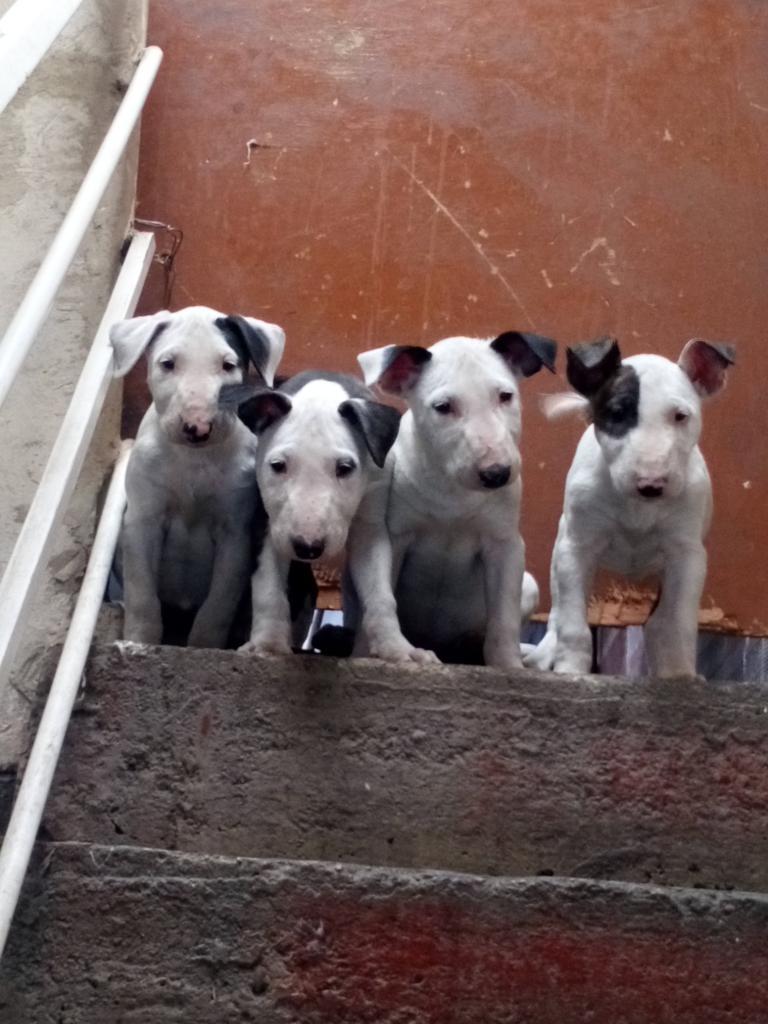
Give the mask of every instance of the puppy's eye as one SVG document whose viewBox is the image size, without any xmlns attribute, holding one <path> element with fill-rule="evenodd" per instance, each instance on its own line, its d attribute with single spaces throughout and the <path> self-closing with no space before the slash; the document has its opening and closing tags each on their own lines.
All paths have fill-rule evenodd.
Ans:
<svg viewBox="0 0 768 1024">
<path fill-rule="evenodd" d="M 342 479 L 348 477 L 355 471 L 356 465 L 352 460 L 346 459 L 337 460 L 336 469 L 336 477 Z"/>
<path fill-rule="evenodd" d="M 285 459 L 273 459 L 269 464 L 272 471 L 276 474 L 280 475 L 285 473 L 287 469 L 287 465 Z"/>
<path fill-rule="evenodd" d="M 513 398 L 513 393 L 508 391 L 502 391 L 499 395 L 499 400 L 501 404 L 508 404 L 512 402 Z"/>
<path fill-rule="evenodd" d="M 453 410 L 451 402 L 448 400 L 443 400 L 433 404 L 433 408 L 439 415 L 449 415 Z"/>
<path fill-rule="evenodd" d="M 175 360 L 172 358 L 167 358 L 159 360 L 159 364 L 164 371 L 170 372 L 174 370 L 175 366 Z"/>
<path fill-rule="evenodd" d="M 689 418 L 689 414 L 681 410 L 677 410 L 674 415 L 674 419 L 675 423 L 680 424 L 687 422 Z"/>
<path fill-rule="evenodd" d="M 225 360 L 223 363 L 223 370 L 226 372 L 234 372 L 237 368 L 237 364 L 229 360 Z"/>
</svg>

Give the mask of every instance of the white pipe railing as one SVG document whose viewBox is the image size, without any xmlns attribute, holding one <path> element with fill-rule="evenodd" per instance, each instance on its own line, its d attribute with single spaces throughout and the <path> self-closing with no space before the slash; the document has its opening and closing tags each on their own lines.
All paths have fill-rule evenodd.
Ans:
<svg viewBox="0 0 768 1024">
<path fill-rule="evenodd" d="M 63 28 L 81 4 L 82 0 L 17 0 L 0 19 L 0 113 L 2 112 L 40 62 Z"/>
<path fill-rule="evenodd" d="M 4 336 L 0 342 L 0 407 L 4 401 L 41 327 L 48 315 L 56 294 L 76 254 L 137 122 L 160 65 L 164 53 L 158 47 L 150 46 L 145 51 L 128 89 L 70 208 Z"/>
<path fill-rule="evenodd" d="M 45 569 L 55 531 L 65 512 L 97 423 L 112 375 L 113 355 L 108 336 L 110 326 L 116 321 L 132 316 L 148 271 L 154 250 L 154 235 L 143 232 L 134 235 L 39 484 L 0 584 L 0 706 L 24 626 L 24 618 L 40 577 Z"/>
<path fill-rule="evenodd" d="M 125 442 L 116 464 L 74 613 L 14 806 L 10 821 L 0 853 L 0 957 L 3 951 L 38 831 L 61 749 L 83 674 L 117 541 L 125 502 L 125 472 L 131 442 Z"/>
</svg>

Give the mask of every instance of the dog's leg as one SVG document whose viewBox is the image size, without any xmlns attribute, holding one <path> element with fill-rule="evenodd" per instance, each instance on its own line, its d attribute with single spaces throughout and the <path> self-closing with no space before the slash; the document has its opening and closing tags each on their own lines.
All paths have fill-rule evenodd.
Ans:
<svg viewBox="0 0 768 1024">
<path fill-rule="evenodd" d="M 556 640 L 553 670 L 562 673 L 589 673 L 592 666 L 592 637 L 587 618 L 587 605 L 597 565 L 597 554 L 593 549 L 575 543 L 568 535 L 563 528 L 557 539 L 553 555 L 552 575 L 556 586 L 556 610 L 554 605 Z"/>
<path fill-rule="evenodd" d="M 226 525 L 218 531 L 210 587 L 205 600 L 196 614 L 188 640 L 189 647 L 221 648 L 225 646 L 230 628 L 239 602 L 248 583 L 249 549 L 249 523 L 239 523 Z"/>
<path fill-rule="evenodd" d="M 516 538 L 485 538 L 482 543 L 487 621 L 483 652 L 486 665 L 508 670 L 518 669 L 522 667 L 520 647 L 521 601 L 524 567 L 524 546 L 520 536 Z"/>
<path fill-rule="evenodd" d="M 131 642 L 157 644 L 161 642 L 163 629 L 162 622 L 161 604 L 158 594 L 158 578 L 163 539 L 162 517 L 159 511 L 154 516 L 135 516 L 128 508 L 124 522 L 121 540 L 123 560 L 125 618 L 124 627 L 124 639 Z"/>
<path fill-rule="evenodd" d="M 360 605 L 360 626 L 356 635 L 355 656 L 364 655 L 394 662 L 440 663 L 434 652 L 412 646 L 400 629 L 394 592 L 395 574 L 399 572 L 408 542 L 405 537 L 390 539 L 386 529 L 372 530 L 369 524 L 358 524 L 350 531 L 348 545 L 348 564 Z"/>
<path fill-rule="evenodd" d="M 257 567 L 252 577 L 252 627 L 249 641 L 238 649 L 242 652 L 252 654 L 286 654 L 291 652 L 291 629 L 290 608 L 287 592 L 287 584 L 290 561 L 279 556 L 268 534 L 264 539 Z"/>
<path fill-rule="evenodd" d="M 698 613 L 707 570 L 707 555 L 703 544 L 685 544 L 681 543 L 677 550 L 667 551 L 667 564 L 663 575 L 661 596 L 657 607 L 646 624 L 645 633 L 650 674 L 661 678 L 695 677 L 698 628 Z"/>
</svg>

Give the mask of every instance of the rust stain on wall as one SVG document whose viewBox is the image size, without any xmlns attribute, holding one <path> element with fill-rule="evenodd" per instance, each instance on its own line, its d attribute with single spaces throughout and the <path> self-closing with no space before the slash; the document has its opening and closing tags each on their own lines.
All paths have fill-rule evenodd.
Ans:
<svg viewBox="0 0 768 1024">
<path fill-rule="evenodd" d="M 768 497 L 768 406 L 762 394 L 768 316 L 766 167 L 768 163 L 768 8 L 755 0 L 673 0 L 659 5 L 610 0 L 449 2 L 424 7 L 402 0 L 366 4 L 327 0 L 309 6 L 244 0 L 166 0 L 151 5 L 150 40 L 163 46 L 167 56 L 143 123 L 138 215 L 177 224 L 185 231 L 172 301 L 174 308 L 194 303 L 264 315 L 284 325 L 289 334 L 285 370 L 316 366 L 353 371 L 357 351 L 388 343 L 429 343 L 454 332 L 489 336 L 504 329 L 533 327 L 568 344 L 612 332 L 628 354 L 651 350 L 674 358 L 690 336 L 730 340 L 738 346 L 738 363 L 726 394 L 707 409 L 703 446 L 714 478 L 716 507 L 705 606 L 709 626 L 768 634 L 768 551 L 761 540 Z M 524 530 L 530 566 L 545 589 L 565 475 L 581 428 L 575 423 L 547 423 L 537 410 L 537 393 L 562 388 L 562 380 L 526 381 Z M 622 622 L 632 602 L 629 590 L 619 603 L 608 594 L 602 608 Z M 159 301 L 159 281 L 145 293 L 146 309 Z"/>
</svg>

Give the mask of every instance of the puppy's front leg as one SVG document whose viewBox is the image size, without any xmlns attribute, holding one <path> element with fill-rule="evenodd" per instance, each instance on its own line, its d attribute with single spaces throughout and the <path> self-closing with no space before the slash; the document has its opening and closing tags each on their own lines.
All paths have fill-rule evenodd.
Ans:
<svg viewBox="0 0 768 1024">
<path fill-rule="evenodd" d="M 566 526 L 558 537 L 553 554 L 553 576 L 556 581 L 557 606 L 556 611 L 557 639 L 553 670 L 560 673 L 588 673 L 592 666 L 592 639 L 587 616 L 587 604 L 597 564 L 597 553 L 585 545 L 577 544 L 568 534 Z"/>
<path fill-rule="evenodd" d="M 124 625 L 124 639 L 131 642 L 157 644 L 161 642 L 163 630 L 161 604 L 158 594 L 158 578 L 163 539 L 163 523 L 161 514 L 149 515 L 137 515 L 129 507 L 126 512 L 121 538 L 123 562 L 125 620 Z"/>
<path fill-rule="evenodd" d="M 698 613 L 707 570 L 707 555 L 703 544 L 682 541 L 668 550 L 659 603 L 645 627 L 645 632 L 650 673 L 660 678 L 695 677 L 698 628 Z"/>
<path fill-rule="evenodd" d="M 249 523 L 229 523 L 218 530 L 211 582 L 207 597 L 198 610 L 188 640 L 188 645 L 194 647 L 221 648 L 225 646 L 235 613 L 248 581 L 250 554 Z"/>
<path fill-rule="evenodd" d="M 433 652 L 412 646 L 403 634 L 399 623 L 394 593 L 395 571 L 399 572 L 407 541 L 404 537 L 392 541 L 385 527 L 378 528 L 370 522 L 355 522 L 349 534 L 348 547 L 349 569 L 360 605 L 360 625 L 358 631 L 355 653 L 393 662 L 439 663 L 439 660 Z"/>
<path fill-rule="evenodd" d="M 252 627 L 249 641 L 239 648 L 240 652 L 254 654 L 288 654 L 291 649 L 290 607 L 287 595 L 287 580 L 290 561 L 279 556 L 267 533 L 258 560 L 258 565 L 252 577 Z"/>
<path fill-rule="evenodd" d="M 524 568 L 524 544 L 519 536 L 511 538 L 485 538 L 482 543 L 487 619 L 484 647 L 484 658 L 486 665 L 506 670 L 518 669 L 522 667 L 520 644 L 521 610 L 521 597 Z"/>
</svg>

